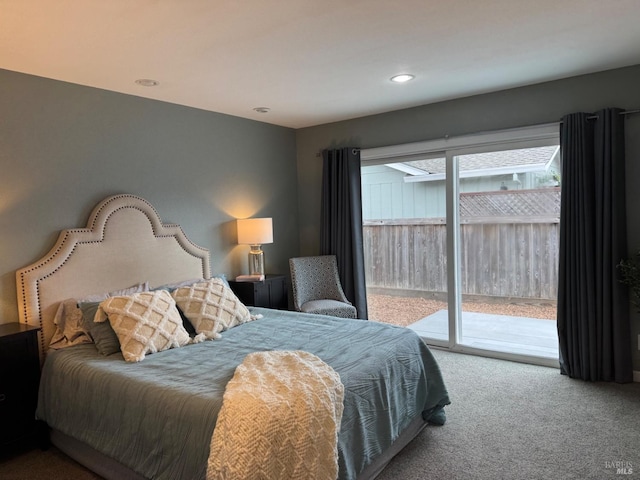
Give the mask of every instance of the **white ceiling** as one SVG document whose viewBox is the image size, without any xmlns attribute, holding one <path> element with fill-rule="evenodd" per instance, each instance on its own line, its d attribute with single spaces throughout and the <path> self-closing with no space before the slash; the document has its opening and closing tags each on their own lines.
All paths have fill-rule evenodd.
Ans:
<svg viewBox="0 0 640 480">
<path fill-rule="evenodd" d="M 169 102 L 295 128 L 299 128 L 378 113 L 640 63 L 640 0 L 158 0 L 0 0 L 0 68 Z M 417 77 L 403 86 L 389 82 L 391 75 L 409 71 Z M 143 87 L 133 82 L 143 77 L 161 82 L 155 87 Z M 269 107 L 271 111 L 263 115 L 252 110 L 256 107 Z"/>
</svg>

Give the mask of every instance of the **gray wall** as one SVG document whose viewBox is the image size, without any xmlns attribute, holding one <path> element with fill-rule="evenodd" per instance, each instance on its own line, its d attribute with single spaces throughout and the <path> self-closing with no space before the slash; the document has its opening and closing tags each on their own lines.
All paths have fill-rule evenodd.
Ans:
<svg viewBox="0 0 640 480">
<path fill-rule="evenodd" d="M 17 320 L 15 270 L 36 261 L 52 247 L 61 229 L 84 226 L 93 207 L 106 196 L 118 193 L 136 194 L 152 202 L 165 223 L 180 223 L 190 240 L 211 250 L 212 273 L 225 273 L 231 277 L 247 272 L 247 246 L 236 246 L 235 217 L 272 216 L 274 226 L 274 243 L 264 246 L 267 272 L 288 273 L 288 257 L 298 251 L 295 130 L 191 108 L 0 70 L 0 324 Z"/>
<path fill-rule="evenodd" d="M 640 66 L 626 68 L 460 99 L 409 109 L 297 130 L 297 139 L 300 245 L 302 255 L 316 254 L 319 250 L 320 193 L 322 169 L 322 159 L 317 155 L 322 149 L 349 146 L 368 148 L 442 138 L 446 135 L 452 136 L 559 121 L 563 115 L 579 111 L 592 111 L 607 107 L 630 109 L 640 108 Z M 640 191 L 635 184 L 640 180 L 640 114 L 626 118 L 627 155 L 627 186 L 629 245 L 630 253 L 640 249 L 640 223 L 636 219 L 640 206 Z M 632 319 L 632 340 L 634 355 L 634 369 L 640 371 L 640 353 L 637 348 L 637 336 L 640 332 L 640 317 L 634 311 Z"/>
</svg>

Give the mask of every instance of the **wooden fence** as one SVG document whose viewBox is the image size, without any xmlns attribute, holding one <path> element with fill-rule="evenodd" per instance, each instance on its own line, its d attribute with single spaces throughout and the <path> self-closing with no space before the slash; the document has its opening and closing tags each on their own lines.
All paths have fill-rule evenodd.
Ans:
<svg viewBox="0 0 640 480">
<path fill-rule="evenodd" d="M 555 301 L 557 294 L 558 248 L 559 244 L 559 224 L 557 218 L 507 217 L 461 221 L 461 274 L 462 294 L 496 297 L 514 297 Z M 367 286 L 372 288 L 438 293 L 447 291 L 446 226 L 443 219 L 402 220 L 365 222 L 364 229 L 365 262 Z"/>
</svg>

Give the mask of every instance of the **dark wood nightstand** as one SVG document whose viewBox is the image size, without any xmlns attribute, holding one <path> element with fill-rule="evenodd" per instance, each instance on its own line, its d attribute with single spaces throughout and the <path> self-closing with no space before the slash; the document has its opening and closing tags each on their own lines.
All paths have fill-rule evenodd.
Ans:
<svg viewBox="0 0 640 480">
<path fill-rule="evenodd" d="M 37 335 L 39 328 L 17 323 L 0 324 L 0 426 L 0 446 L 34 437 L 36 425 L 35 416 L 40 375 L 40 366 Z"/>
<path fill-rule="evenodd" d="M 285 275 L 267 274 L 264 281 L 246 282 L 229 281 L 230 287 L 238 297 L 245 305 L 278 309 L 288 309 L 288 299 L 286 279 Z"/>
</svg>

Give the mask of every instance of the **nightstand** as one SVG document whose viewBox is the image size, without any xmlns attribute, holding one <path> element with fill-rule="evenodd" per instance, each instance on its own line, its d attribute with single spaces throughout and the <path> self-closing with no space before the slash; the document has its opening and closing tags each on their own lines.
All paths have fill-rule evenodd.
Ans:
<svg viewBox="0 0 640 480">
<path fill-rule="evenodd" d="M 0 445 L 6 444 L 33 437 L 36 425 L 35 416 L 40 375 L 40 366 L 37 333 L 39 328 L 17 323 L 0 324 L 0 426 Z"/>
<path fill-rule="evenodd" d="M 264 281 L 246 282 L 229 281 L 229 286 L 244 305 L 288 310 L 288 300 L 286 279 L 285 275 L 267 274 Z"/>
</svg>

